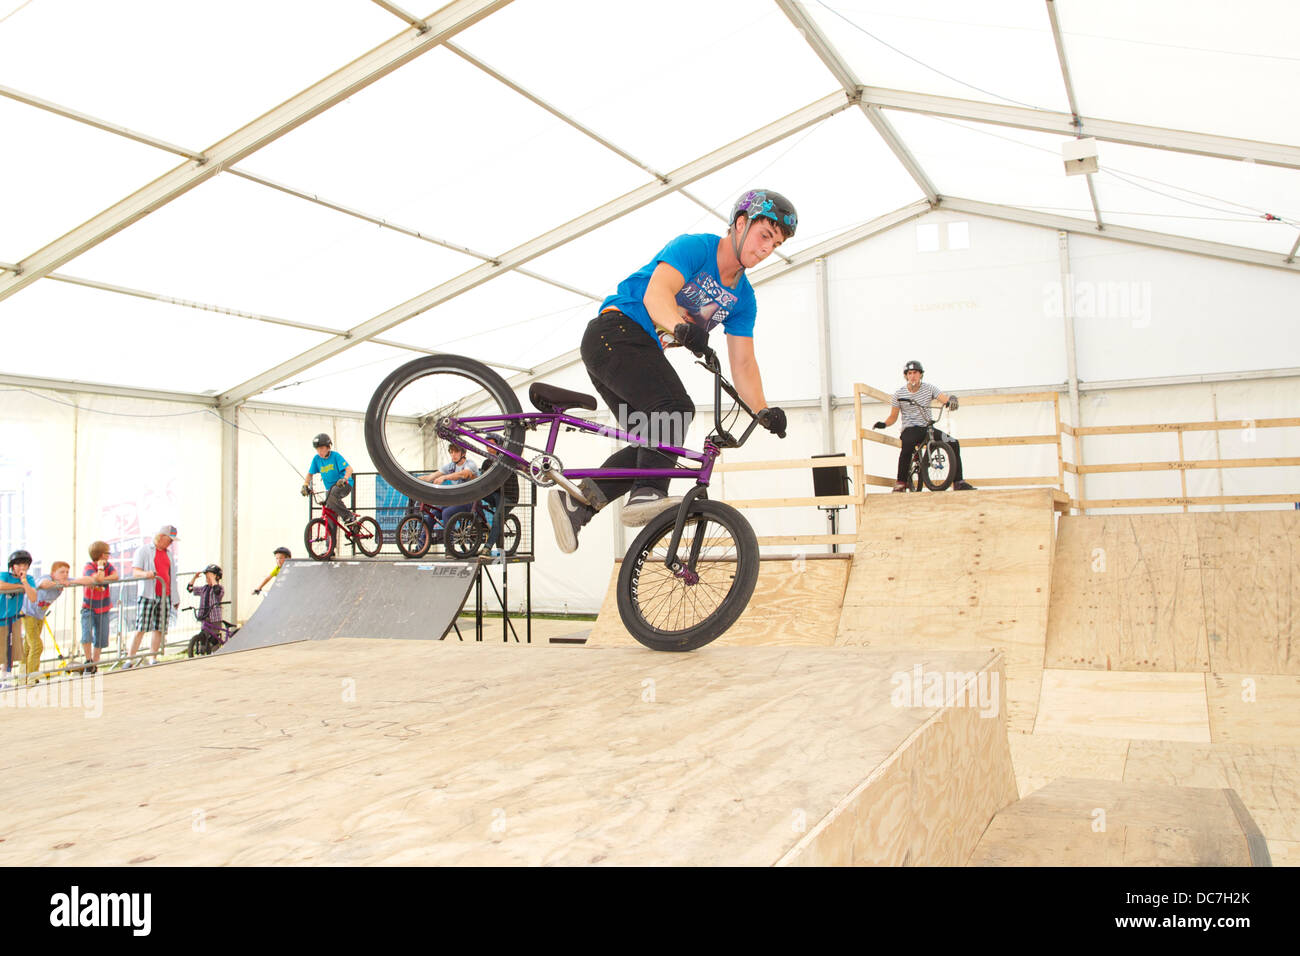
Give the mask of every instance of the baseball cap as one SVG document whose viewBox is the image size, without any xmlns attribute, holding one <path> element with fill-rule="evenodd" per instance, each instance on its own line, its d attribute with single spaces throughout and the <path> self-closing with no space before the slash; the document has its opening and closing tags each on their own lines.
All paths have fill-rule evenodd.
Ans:
<svg viewBox="0 0 1300 956">
<path fill-rule="evenodd" d="M 157 533 L 160 535 L 166 535 L 170 537 L 174 540 L 178 539 L 178 535 L 177 528 L 173 525 L 163 525 Z"/>
</svg>

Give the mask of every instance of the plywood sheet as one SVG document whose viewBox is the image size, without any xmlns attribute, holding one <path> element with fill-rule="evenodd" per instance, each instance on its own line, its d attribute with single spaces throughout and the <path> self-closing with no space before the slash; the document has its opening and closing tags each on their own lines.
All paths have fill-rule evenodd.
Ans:
<svg viewBox="0 0 1300 956">
<path fill-rule="evenodd" d="M 1129 747 L 1128 739 L 1089 737 L 1060 734 L 1021 734 L 1012 732 L 1008 737 L 1020 796 L 1025 796 L 1060 778 L 1081 778 L 1122 781 Z"/>
<path fill-rule="evenodd" d="M 1053 578 L 1046 661 L 1048 666 L 1098 669 L 1300 675 L 1300 514 L 1290 510 L 1169 515 L 1081 516 L 1062 518 Z"/>
<path fill-rule="evenodd" d="M 852 559 L 850 555 L 762 560 L 754 593 L 739 620 L 714 643 L 723 646 L 831 646 L 834 642 L 844 592 Z M 587 642 L 593 646 L 640 646 L 623 626 L 617 607 L 617 579 L 622 565 L 620 561 L 615 563 L 597 622 Z"/>
<path fill-rule="evenodd" d="M 1201 745 L 1162 741 L 1133 741 L 1125 771 L 1125 782 L 1156 782 L 1182 786 L 1231 788 L 1237 793 L 1268 840 L 1300 841 L 1300 747 L 1241 744 L 1213 744 Z"/>
<path fill-rule="evenodd" d="M 1213 742 L 1288 745 L 1300 745 L 1300 677 L 1239 674 L 1211 674 L 1206 680 L 1211 732 Z"/>
<path fill-rule="evenodd" d="M 690 654 L 660 654 L 640 649 L 337 639 L 296 643 L 133 671 L 90 683 L 102 690 L 97 717 L 67 706 L 0 713 L 0 719 L 24 726 L 0 752 L 0 773 L 14 805 L 58 807 L 58 813 L 0 818 L 0 865 L 249 864 L 773 864 L 795 850 L 833 857 L 838 832 L 820 824 L 859 809 L 853 795 L 915 743 L 929 748 L 911 770 L 918 790 L 946 803 L 907 827 L 941 821 L 945 832 L 894 833 L 887 822 L 875 825 L 876 842 L 852 849 L 853 859 L 871 861 L 873 846 L 917 848 L 918 862 L 941 862 L 945 834 L 983 829 L 997 802 L 993 781 L 1013 779 L 998 720 L 980 718 L 978 711 L 895 705 L 892 678 L 908 661 L 869 650 L 846 648 L 709 648 Z M 990 656 L 934 654 L 927 667 L 981 672 L 993 663 Z"/>
<path fill-rule="evenodd" d="M 1113 515 L 1109 516 L 1063 516 L 1060 521 L 1052 585 L 1052 605 L 1048 620 L 1046 666 L 1112 670 L 1209 671 L 1210 661 L 1201 588 L 1200 557 L 1192 515 Z"/>
<path fill-rule="evenodd" d="M 971 865 L 1090 866 L 1250 866 L 1251 860 L 1246 831 L 1224 790 L 1076 779 L 1057 780 L 998 813 L 972 856 Z"/>
<path fill-rule="evenodd" d="M 1227 673 L 1300 675 L 1300 512 L 1292 510 L 1195 514 L 1212 669 Z"/>
<path fill-rule="evenodd" d="M 1209 719 L 1204 676 L 1197 674 L 1155 674 L 1047 669 L 1043 672 L 1042 692 L 1034 733 L 1079 735 L 1134 739 L 1177 740 L 1208 743 L 1210 739 Z"/>
</svg>

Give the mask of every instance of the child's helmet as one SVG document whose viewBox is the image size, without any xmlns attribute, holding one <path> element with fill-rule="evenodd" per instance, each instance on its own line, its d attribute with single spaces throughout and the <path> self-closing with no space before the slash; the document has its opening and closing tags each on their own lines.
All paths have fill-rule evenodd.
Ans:
<svg viewBox="0 0 1300 956">
<path fill-rule="evenodd" d="M 26 550 L 19 549 L 9 555 L 7 567 L 11 568 L 16 564 L 25 563 L 29 565 L 33 563 L 32 555 Z"/>
<path fill-rule="evenodd" d="M 767 218 L 775 222 L 787 239 L 793 237 L 797 227 L 797 213 L 792 203 L 782 195 L 772 190 L 755 189 L 747 192 L 738 199 L 731 212 L 730 224 L 734 225 L 738 216 L 743 213 L 752 221 L 756 218 Z"/>
<path fill-rule="evenodd" d="M 273 553 L 277 555 L 282 554 L 287 558 L 291 558 L 292 554 L 288 548 L 283 546 L 275 549 Z"/>
<path fill-rule="evenodd" d="M 914 370 L 924 374 L 924 370 L 920 362 L 915 360 L 910 360 L 905 365 L 903 370 L 905 374 L 910 371 Z"/>
<path fill-rule="evenodd" d="M 318 448 L 321 446 L 332 446 L 332 441 L 329 435 L 325 433 L 319 433 L 312 441 L 313 448 Z"/>
<path fill-rule="evenodd" d="M 215 575 L 219 581 L 222 579 L 223 573 L 221 567 L 215 564 L 210 564 L 204 568 L 204 573 L 211 573 Z"/>
</svg>

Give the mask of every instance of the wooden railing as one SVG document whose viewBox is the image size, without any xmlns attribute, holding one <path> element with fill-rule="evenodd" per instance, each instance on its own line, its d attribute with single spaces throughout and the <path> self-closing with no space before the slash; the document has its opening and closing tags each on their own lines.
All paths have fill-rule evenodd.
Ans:
<svg viewBox="0 0 1300 956">
<path fill-rule="evenodd" d="M 855 476 L 860 470 L 860 457 L 855 455 L 842 457 L 797 459 L 751 462 L 719 462 L 715 467 L 715 472 L 732 473 L 750 471 L 808 470 L 816 468 L 837 468 L 847 466 Z M 817 506 L 826 507 L 844 505 L 860 507 L 859 492 L 855 484 L 853 493 L 844 496 L 794 497 L 728 500 L 727 504 L 742 509 L 784 508 Z M 812 534 L 758 536 L 759 545 L 841 545 L 855 543 L 856 534 Z"/>
</svg>

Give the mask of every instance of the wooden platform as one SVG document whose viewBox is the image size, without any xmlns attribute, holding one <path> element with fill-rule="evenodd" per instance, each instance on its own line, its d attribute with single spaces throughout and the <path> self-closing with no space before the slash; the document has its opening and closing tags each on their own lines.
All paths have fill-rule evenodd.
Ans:
<svg viewBox="0 0 1300 956">
<path fill-rule="evenodd" d="M 834 644 L 845 587 L 849 576 L 852 554 L 793 556 L 785 558 L 765 557 L 761 560 L 759 574 L 754 593 L 739 620 L 714 643 L 723 646 L 830 646 Z M 587 640 L 591 646 L 640 646 L 623 626 L 618 612 L 616 584 L 623 563 L 616 560 L 597 622 Z"/>
<path fill-rule="evenodd" d="M 50 808 L 49 814 L 8 814 L 0 824 L 0 865 L 257 864 L 958 864 L 966 860 L 994 813 L 1016 798 L 1002 706 L 993 717 L 974 706 L 904 706 L 896 676 L 914 668 L 967 676 L 964 687 L 1000 682 L 1000 661 L 988 653 L 900 655 L 860 648 L 709 648 L 682 656 L 635 649 L 338 639 L 296 643 L 133 671 L 100 682 L 102 715 L 94 719 L 72 708 L 0 711 L 0 720 L 23 723 L 0 754 L 0 770 L 12 805 Z"/>
<path fill-rule="evenodd" d="M 1047 667 L 1170 672 L 1211 672 L 1300 676 L 1300 513 L 1292 511 L 1061 517 L 1052 588 L 1053 598 L 1048 619 L 1046 662 Z"/>
<path fill-rule="evenodd" d="M 905 644 L 956 650 L 995 647 L 1005 654 L 1008 684 L 1010 728 L 1031 732 L 1039 695 L 1054 550 L 1054 496 L 1051 489 L 927 494 L 868 495 L 837 634 L 837 645 L 867 645 L 883 649 Z"/>
<path fill-rule="evenodd" d="M 1270 866 L 1269 853 L 1258 827 L 1234 790 L 1181 787 L 1155 783 L 1119 783 L 1102 780 L 1061 779 L 998 812 L 971 857 L 972 866 Z"/>
</svg>

